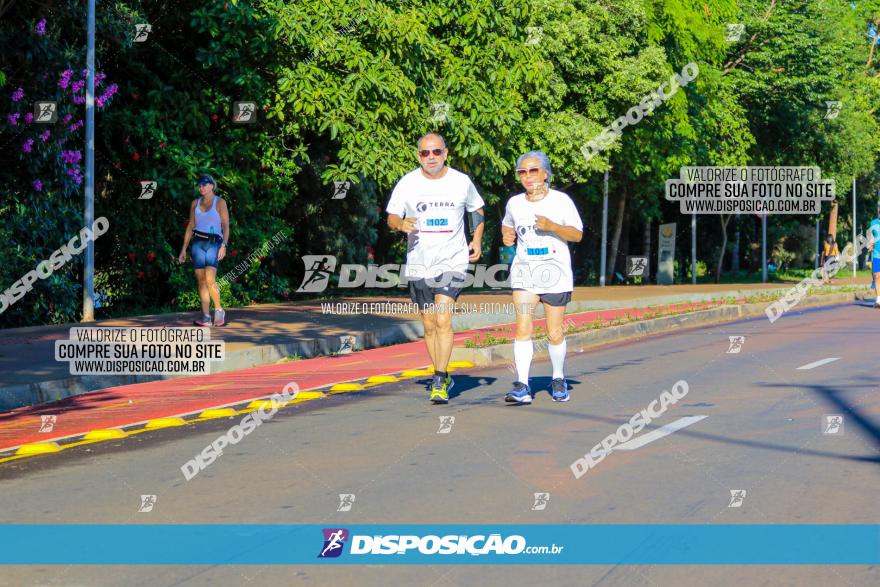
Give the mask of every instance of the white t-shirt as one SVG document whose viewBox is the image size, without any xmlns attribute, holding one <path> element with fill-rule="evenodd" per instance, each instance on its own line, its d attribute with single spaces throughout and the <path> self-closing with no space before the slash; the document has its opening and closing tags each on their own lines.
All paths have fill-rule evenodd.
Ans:
<svg viewBox="0 0 880 587">
<path fill-rule="evenodd" d="M 544 198 L 536 202 L 529 202 L 524 193 L 511 197 L 507 204 L 502 224 L 515 229 L 517 233 L 517 248 L 510 272 L 512 288 L 524 289 L 533 293 L 561 293 L 573 291 L 573 277 L 570 254 L 567 242 L 550 232 L 540 231 L 535 228 L 538 215 L 546 217 L 553 222 L 563 226 L 571 226 L 583 231 L 583 225 L 575 204 L 567 194 L 551 189 Z"/>
<path fill-rule="evenodd" d="M 412 279 L 432 278 L 449 271 L 466 273 L 468 264 L 469 254 L 464 228 L 464 211 L 473 212 L 483 207 L 484 202 L 468 175 L 448 167 L 444 176 L 438 179 L 427 179 L 419 168 L 402 177 L 394 188 L 385 211 L 406 218 L 414 217 L 418 219 L 417 231 L 408 235 L 407 265 L 405 276 Z"/>
</svg>

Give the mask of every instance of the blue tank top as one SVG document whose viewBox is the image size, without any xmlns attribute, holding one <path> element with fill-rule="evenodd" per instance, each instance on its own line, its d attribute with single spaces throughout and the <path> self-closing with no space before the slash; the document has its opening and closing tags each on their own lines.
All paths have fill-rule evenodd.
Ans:
<svg viewBox="0 0 880 587">
<path fill-rule="evenodd" d="M 221 217 L 217 209 L 217 202 L 220 198 L 215 195 L 213 203 L 211 207 L 207 212 L 203 212 L 200 206 L 201 200 L 200 198 L 195 210 L 195 230 L 205 233 L 210 234 L 222 235 Z"/>
</svg>

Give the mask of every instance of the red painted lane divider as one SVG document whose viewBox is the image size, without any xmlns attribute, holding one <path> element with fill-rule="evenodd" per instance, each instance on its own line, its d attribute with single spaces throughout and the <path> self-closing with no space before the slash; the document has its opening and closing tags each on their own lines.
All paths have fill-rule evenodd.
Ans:
<svg viewBox="0 0 880 587">
<path fill-rule="evenodd" d="M 289 382 L 295 382 L 302 391 L 316 390 L 340 383 L 358 380 L 373 376 L 392 374 L 429 365 L 430 361 L 422 340 L 331 357 L 322 357 L 209 375 L 120 386 L 75 396 L 53 403 L 21 408 L 0 414 L 0 451 L 7 451 L 28 443 L 59 441 L 97 430 L 125 427 L 155 419 L 194 413 L 207 409 L 233 405 L 268 396 L 279 391 Z M 609 321 L 626 315 L 641 316 L 647 309 L 613 309 L 566 315 L 566 321 L 581 327 L 598 319 Z M 512 339 L 513 323 L 455 333 L 455 346 L 464 346 L 464 341 L 489 332 L 502 333 Z M 666 306 L 651 309 L 675 310 L 704 308 L 721 302 L 705 302 Z M 40 432 L 43 416 L 56 416 L 51 431 Z M 535 320 L 535 325 L 546 329 L 545 320 Z"/>
</svg>

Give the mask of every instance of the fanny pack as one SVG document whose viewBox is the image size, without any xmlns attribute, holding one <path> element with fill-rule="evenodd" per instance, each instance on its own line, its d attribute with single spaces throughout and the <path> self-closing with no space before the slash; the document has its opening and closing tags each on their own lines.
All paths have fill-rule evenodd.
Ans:
<svg viewBox="0 0 880 587">
<path fill-rule="evenodd" d="M 205 240 L 212 241 L 222 239 L 221 235 L 211 233 L 207 233 L 193 229 L 193 238 L 201 240 Z"/>
</svg>

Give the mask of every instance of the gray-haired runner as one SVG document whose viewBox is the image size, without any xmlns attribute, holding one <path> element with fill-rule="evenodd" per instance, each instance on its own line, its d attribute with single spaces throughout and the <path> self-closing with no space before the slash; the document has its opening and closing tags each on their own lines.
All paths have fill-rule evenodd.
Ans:
<svg viewBox="0 0 880 587">
<path fill-rule="evenodd" d="M 514 355 L 518 379 L 504 400 L 521 404 L 531 404 L 533 397 L 529 383 L 529 370 L 534 351 L 532 339 L 533 326 L 532 315 L 538 302 L 543 303 L 549 340 L 548 348 L 553 369 L 550 393 L 554 401 L 564 402 L 570 399 L 569 389 L 564 377 L 564 361 L 567 349 L 562 325 L 566 306 L 570 302 L 573 289 L 573 275 L 568 242 L 579 242 L 582 237 L 583 224 L 574 203 L 567 194 L 550 188 L 552 171 L 549 159 L 542 151 L 531 151 L 518 157 L 516 172 L 526 192 L 511 197 L 507 204 L 502 226 L 503 243 L 507 246 L 517 243 L 516 253 L 510 270 L 513 299 L 517 316 Z"/>
</svg>

